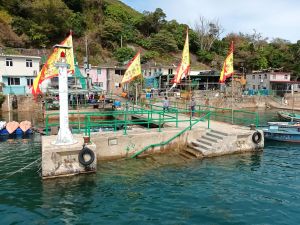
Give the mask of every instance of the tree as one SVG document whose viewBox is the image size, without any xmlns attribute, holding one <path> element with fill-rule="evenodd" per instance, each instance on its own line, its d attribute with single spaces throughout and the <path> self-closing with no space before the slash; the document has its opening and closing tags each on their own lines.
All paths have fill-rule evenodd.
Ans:
<svg viewBox="0 0 300 225">
<path fill-rule="evenodd" d="M 165 30 L 160 30 L 157 34 L 153 34 L 151 37 L 151 45 L 152 49 L 163 52 L 173 52 L 178 50 L 176 42 L 173 37 L 172 33 L 169 32 Z"/>
<path fill-rule="evenodd" d="M 136 53 L 135 52 L 133 49 L 126 47 L 122 47 L 124 48 L 119 48 L 114 52 L 114 56 L 118 61 L 118 62 L 122 63 L 126 63 L 128 61 L 133 58 Z"/>
<path fill-rule="evenodd" d="M 144 14 L 141 20 L 138 25 L 137 25 L 139 29 L 144 35 L 149 36 L 153 33 L 157 33 L 166 22 L 165 20 L 166 16 L 162 9 L 158 8 L 153 12 L 145 11 L 142 13 Z"/>
<path fill-rule="evenodd" d="M 199 21 L 196 21 L 194 27 L 195 31 L 198 35 L 200 47 L 200 50 L 209 51 L 210 51 L 211 48 L 215 40 L 219 39 L 220 35 L 223 33 L 223 29 L 218 20 L 211 20 L 213 21 L 208 20 L 202 16 L 200 16 L 199 19 Z"/>
</svg>

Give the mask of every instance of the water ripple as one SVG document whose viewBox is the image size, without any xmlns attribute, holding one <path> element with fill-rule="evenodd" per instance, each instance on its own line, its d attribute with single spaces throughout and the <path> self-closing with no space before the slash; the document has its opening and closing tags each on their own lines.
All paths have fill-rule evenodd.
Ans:
<svg viewBox="0 0 300 225">
<path fill-rule="evenodd" d="M 0 182 L 0 204 L 1 224 L 148 224 L 298 224 L 300 220 L 300 178 L 299 174 L 300 164 L 300 154 L 298 145 L 288 145 L 269 142 L 262 154 L 246 154 L 186 162 L 174 155 L 165 155 L 136 160 L 129 160 L 101 163 L 96 174 L 42 181 L 37 172 L 39 168 L 38 164 L 8 178 Z M 24 143 L 21 139 L 13 142 L 2 142 L 0 148 L 0 179 L 32 162 L 40 157 L 40 143 L 36 136 L 31 142 Z"/>
</svg>

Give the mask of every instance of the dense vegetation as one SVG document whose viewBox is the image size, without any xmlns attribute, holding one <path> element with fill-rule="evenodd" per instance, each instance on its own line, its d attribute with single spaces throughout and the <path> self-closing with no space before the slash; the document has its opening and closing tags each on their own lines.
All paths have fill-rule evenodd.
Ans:
<svg viewBox="0 0 300 225">
<path fill-rule="evenodd" d="M 152 12 L 146 12 L 140 13 L 136 11 L 117 0 L 0 0 L 0 46 L 6 47 L 39 48 L 48 48 L 61 41 L 71 29 L 74 33 L 75 47 L 76 54 L 80 62 L 85 54 L 85 40 L 87 36 L 90 64 L 124 62 L 134 55 L 137 50 L 142 50 L 142 62 L 178 63 L 185 38 L 186 25 L 173 20 L 167 22 L 165 13 L 159 8 Z M 300 73 L 300 41 L 294 44 L 279 38 L 272 40 L 268 40 L 255 31 L 251 34 L 233 33 L 220 40 L 222 28 L 218 21 L 210 21 L 200 16 L 194 26 L 189 28 L 190 42 L 190 50 L 192 54 L 192 66 L 205 64 L 216 69 L 220 69 L 230 43 L 233 39 L 235 46 L 235 69 L 256 70 L 270 68 L 281 68 L 287 71 L 292 71 L 296 78 Z"/>
</svg>

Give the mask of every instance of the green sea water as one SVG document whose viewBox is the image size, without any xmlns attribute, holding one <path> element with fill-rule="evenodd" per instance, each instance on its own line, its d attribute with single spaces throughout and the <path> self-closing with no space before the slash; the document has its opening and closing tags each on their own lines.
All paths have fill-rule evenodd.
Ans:
<svg viewBox="0 0 300 225">
<path fill-rule="evenodd" d="M 40 158 L 41 145 L 39 134 L 28 140 L 19 139 L 0 142 L 0 224 L 171 224 L 300 224 L 300 146 L 296 144 L 288 144 L 277 142 L 267 142 L 263 152 L 255 154 L 241 154 L 201 160 L 195 160 L 185 161 L 174 154 L 153 156 L 143 159 L 124 160 L 99 163 L 97 173 L 66 178 L 46 180 L 42 181 L 40 175 L 40 161 L 16 174 L 12 173 Z"/>
</svg>

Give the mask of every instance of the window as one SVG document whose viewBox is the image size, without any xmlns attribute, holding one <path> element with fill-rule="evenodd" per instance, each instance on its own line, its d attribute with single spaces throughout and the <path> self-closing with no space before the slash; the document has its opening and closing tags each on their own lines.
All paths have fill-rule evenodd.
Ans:
<svg viewBox="0 0 300 225">
<path fill-rule="evenodd" d="M 151 71 L 149 71 L 149 76 L 151 76 Z"/>
<path fill-rule="evenodd" d="M 97 69 L 97 75 L 101 75 L 101 69 Z"/>
<path fill-rule="evenodd" d="M 262 76 L 260 73 L 259 78 L 260 81 L 262 77 Z"/>
<path fill-rule="evenodd" d="M 258 85 L 257 89 L 258 87 L 258 91 L 260 89 L 260 85 Z"/>
<path fill-rule="evenodd" d="M 20 85 L 20 78 L 18 78 L 8 77 L 8 85 Z"/>
<path fill-rule="evenodd" d="M 26 59 L 26 67 L 32 67 L 32 60 L 30 59 Z"/>
<path fill-rule="evenodd" d="M 253 90 L 255 90 L 255 85 L 253 85 Z"/>
<path fill-rule="evenodd" d="M 264 79 L 267 79 L 267 74 L 264 74 Z"/>
<path fill-rule="evenodd" d="M 27 78 L 27 86 L 32 86 L 33 84 L 33 78 Z"/>
<path fill-rule="evenodd" d="M 255 75 L 252 75 L 252 79 L 255 80 Z"/>
<path fill-rule="evenodd" d="M 103 82 L 99 82 L 98 85 L 99 87 L 103 87 Z"/>
<path fill-rule="evenodd" d="M 6 58 L 6 66 L 12 67 L 13 65 L 13 63 L 12 58 Z"/>
<path fill-rule="evenodd" d="M 288 79 L 288 75 L 284 75 L 284 79 L 287 80 Z"/>
<path fill-rule="evenodd" d="M 173 74 L 173 69 L 168 69 L 168 74 Z"/>
</svg>

